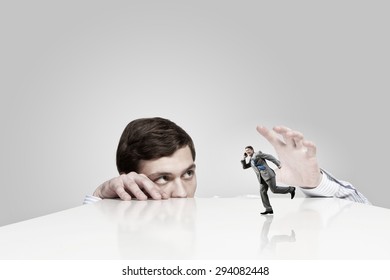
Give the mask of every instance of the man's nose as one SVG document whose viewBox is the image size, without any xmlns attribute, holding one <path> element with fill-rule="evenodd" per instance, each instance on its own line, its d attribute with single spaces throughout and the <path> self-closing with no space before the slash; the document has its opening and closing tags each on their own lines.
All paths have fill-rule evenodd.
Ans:
<svg viewBox="0 0 390 280">
<path fill-rule="evenodd" d="M 186 198 L 188 194 L 187 193 L 185 186 L 183 183 L 181 179 L 178 179 L 173 182 L 173 186 L 172 197 L 175 198 Z"/>
</svg>

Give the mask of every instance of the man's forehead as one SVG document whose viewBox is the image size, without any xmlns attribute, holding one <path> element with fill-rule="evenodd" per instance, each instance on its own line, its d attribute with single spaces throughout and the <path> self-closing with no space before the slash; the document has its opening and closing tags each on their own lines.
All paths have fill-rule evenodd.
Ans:
<svg viewBox="0 0 390 280">
<path fill-rule="evenodd" d="M 190 148 L 187 146 L 177 150 L 172 156 L 164 157 L 152 160 L 141 160 L 140 165 L 139 172 L 144 174 L 163 173 L 172 173 L 172 174 L 184 171 L 190 168 L 195 167 Z"/>
</svg>

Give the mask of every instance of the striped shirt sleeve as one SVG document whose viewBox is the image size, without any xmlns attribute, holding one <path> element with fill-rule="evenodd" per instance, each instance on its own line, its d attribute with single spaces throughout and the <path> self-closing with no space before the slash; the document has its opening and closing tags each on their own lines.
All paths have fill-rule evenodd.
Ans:
<svg viewBox="0 0 390 280">
<path fill-rule="evenodd" d="M 339 180 L 325 170 L 321 169 L 323 175 L 320 184 L 315 188 L 310 189 L 306 188 L 301 188 L 302 192 L 307 196 L 312 197 L 334 197 L 349 200 L 356 202 L 367 204 L 371 204 L 366 197 L 362 194 L 353 186 L 348 182 Z"/>
<path fill-rule="evenodd" d="M 86 195 L 84 199 L 83 204 L 91 204 L 96 202 L 102 200 L 101 198 L 90 195 Z"/>
</svg>

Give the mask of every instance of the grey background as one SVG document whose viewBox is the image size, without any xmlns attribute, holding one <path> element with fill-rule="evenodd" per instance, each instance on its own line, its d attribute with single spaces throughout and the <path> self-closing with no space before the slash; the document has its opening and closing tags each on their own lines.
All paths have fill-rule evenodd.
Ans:
<svg viewBox="0 0 390 280">
<path fill-rule="evenodd" d="M 243 171 L 240 164 L 244 146 L 249 144 L 268 153 L 274 153 L 272 147 L 254 130 L 257 124 L 271 126 L 283 124 L 300 131 L 317 144 L 320 165 L 339 178 L 353 183 L 374 205 L 390 208 L 390 203 L 386 172 L 389 153 L 388 119 L 389 115 L 385 99 L 389 92 L 389 4 L 385 1 L 144 1 L 0 1 L 1 136 L 0 149 L 0 226 L 81 205 L 85 195 L 90 194 L 102 182 L 117 175 L 115 164 L 115 150 L 122 130 L 129 121 L 139 117 L 161 116 L 171 119 L 186 129 L 193 137 L 197 148 L 198 182 L 198 197 L 258 194 L 258 184 L 252 170 Z"/>
</svg>

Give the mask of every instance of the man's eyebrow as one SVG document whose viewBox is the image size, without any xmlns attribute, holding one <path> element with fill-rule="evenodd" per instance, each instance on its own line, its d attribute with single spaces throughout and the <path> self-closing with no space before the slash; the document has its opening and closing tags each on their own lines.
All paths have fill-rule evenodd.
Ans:
<svg viewBox="0 0 390 280">
<path fill-rule="evenodd" d="M 181 172 L 183 174 L 192 169 L 195 169 L 196 168 L 196 164 L 194 163 L 192 164 Z"/>
<path fill-rule="evenodd" d="M 192 163 L 189 167 L 184 170 L 187 170 L 192 169 L 196 167 L 196 164 L 194 163 Z"/>
<path fill-rule="evenodd" d="M 156 177 L 165 176 L 169 176 L 173 174 L 169 172 L 154 172 L 156 173 L 149 174 L 148 177 Z"/>
<path fill-rule="evenodd" d="M 169 172 L 157 172 L 153 173 L 147 176 L 149 177 L 153 177 L 168 176 L 173 175 L 173 173 Z M 196 164 L 194 163 L 193 163 L 191 165 L 186 168 L 180 173 L 184 173 L 189 170 L 192 169 L 196 168 Z"/>
</svg>

